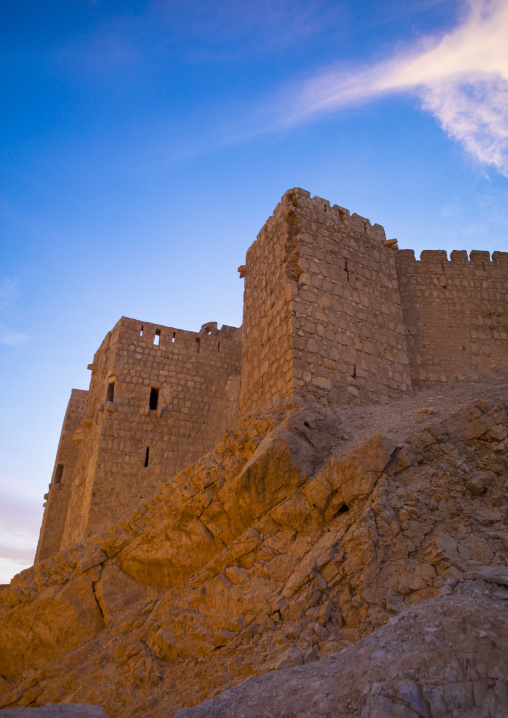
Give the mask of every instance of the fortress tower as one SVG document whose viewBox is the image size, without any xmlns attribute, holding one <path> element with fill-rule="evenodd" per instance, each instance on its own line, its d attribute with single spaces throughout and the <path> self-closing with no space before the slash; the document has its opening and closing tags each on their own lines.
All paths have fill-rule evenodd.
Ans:
<svg viewBox="0 0 508 718">
<path fill-rule="evenodd" d="M 508 252 L 463 252 L 423 251 L 418 262 L 412 250 L 398 250 L 396 240 L 387 240 L 381 226 L 298 188 L 286 192 L 247 253 L 246 264 L 239 268 L 245 279 L 243 330 L 208 323 L 197 333 L 122 318 L 105 339 L 94 358 L 89 392 L 73 390 L 65 418 L 36 555 L 37 562 L 93 533 L 103 530 L 178 472 L 210 450 L 237 421 L 237 417 L 276 400 L 295 400 L 327 406 L 389 402 L 408 392 L 442 382 L 508 376 Z"/>
<path fill-rule="evenodd" d="M 106 337 L 89 367 L 92 373 L 89 392 L 73 390 L 66 415 L 44 516 L 36 557 L 37 562 L 83 538 L 104 529 L 143 499 L 150 497 L 163 482 L 210 450 L 221 438 L 225 431 L 236 425 L 240 372 L 240 330 L 225 325 L 218 331 L 216 323 L 205 324 L 198 334 L 123 317 Z"/>
<path fill-rule="evenodd" d="M 327 405 L 387 401 L 411 389 L 411 378 L 393 246 L 386 246 L 383 227 L 343 209 L 298 188 L 287 192 L 247 253 L 243 327 L 241 413 L 280 397 L 299 397 L 306 401 Z"/>
</svg>

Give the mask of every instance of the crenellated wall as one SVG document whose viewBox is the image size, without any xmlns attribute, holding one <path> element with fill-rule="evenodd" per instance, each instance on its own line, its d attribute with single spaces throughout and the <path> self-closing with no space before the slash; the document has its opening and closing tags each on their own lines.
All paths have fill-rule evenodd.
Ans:
<svg viewBox="0 0 508 718">
<path fill-rule="evenodd" d="M 425 386 L 444 381 L 485 378 L 508 375 L 507 341 L 508 337 L 508 253 L 494 252 L 491 259 L 487 251 L 471 251 L 468 259 L 467 251 L 451 251 L 449 260 L 445 251 L 422 251 L 419 262 L 415 258 L 413 250 L 399 250 L 395 254 L 399 287 L 403 310 L 412 378 L 416 386 Z"/>
</svg>

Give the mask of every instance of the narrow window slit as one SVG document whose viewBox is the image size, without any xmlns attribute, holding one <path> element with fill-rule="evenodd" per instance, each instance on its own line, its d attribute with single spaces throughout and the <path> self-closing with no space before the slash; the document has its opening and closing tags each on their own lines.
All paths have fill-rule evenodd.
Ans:
<svg viewBox="0 0 508 718">
<path fill-rule="evenodd" d="M 157 388 L 152 387 L 151 389 L 149 402 L 149 406 L 150 410 L 157 410 L 158 406 L 159 393 L 159 389 Z"/>
<path fill-rule="evenodd" d="M 113 402 L 114 400 L 114 382 L 112 382 L 108 384 L 107 390 L 106 401 Z"/>
<path fill-rule="evenodd" d="M 159 346 L 160 344 L 161 329 L 156 329 L 154 339 L 154 345 Z"/>
<path fill-rule="evenodd" d="M 356 379 L 357 376 L 356 371 L 356 365 L 353 366 L 352 378 Z"/>
<path fill-rule="evenodd" d="M 349 282 L 349 273 L 347 261 L 345 261 L 345 265 L 344 267 L 347 277 L 347 282 Z"/>
<path fill-rule="evenodd" d="M 140 335 L 142 338 L 143 334 L 144 327 L 142 324 L 140 331 Z"/>
<path fill-rule="evenodd" d="M 218 352 L 220 352 L 221 344 L 222 343 L 218 342 L 217 349 Z"/>
<path fill-rule="evenodd" d="M 146 452 L 145 457 L 144 466 L 147 467 L 149 463 L 149 447 L 146 447 Z"/>
<path fill-rule="evenodd" d="M 198 337 L 196 337 L 196 352 L 200 353 L 200 349 L 201 339 Z"/>
<path fill-rule="evenodd" d="M 54 479 L 55 484 L 60 484 L 61 482 L 63 472 L 63 468 L 64 468 L 62 464 L 57 464 L 55 475 L 55 481 Z"/>
<path fill-rule="evenodd" d="M 176 333 L 177 332 L 173 332 L 172 338 L 171 342 L 172 340 L 172 343 L 175 343 Z"/>
</svg>

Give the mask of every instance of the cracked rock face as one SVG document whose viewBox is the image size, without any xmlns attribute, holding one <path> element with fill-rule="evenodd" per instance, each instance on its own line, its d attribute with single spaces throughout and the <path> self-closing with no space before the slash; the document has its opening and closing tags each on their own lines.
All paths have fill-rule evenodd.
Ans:
<svg viewBox="0 0 508 718">
<path fill-rule="evenodd" d="M 307 677 L 321 665 L 341 665 L 347 655 L 362 656 L 367 673 L 355 673 L 351 709 L 371 711 L 364 715 L 427 715 L 417 702 L 433 712 L 439 698 L 429 693 L 434 663 L 465 684 L 480 680 L 477 693 L 495 711 L 504 694 L 496 673 L 497 653 L 493 643 L 483 662 L 471 659 L 473 637 L 465 635 L 457 665 L 446 662 L 447 643 L 439 630 L 416 634 L 402 633 L 399 648 L 362 649 L 394 628 L 393 620 L 404 614 L 396 629 L 418 625 L 419 610 L 443 610 L 442 628 L 462 634 L 465 623 L 502 616 L 508 588 L 503 582 L 508 561 L 508 425 L 506 384 L 440 389 L 439 397 L 430 391 L 388 406 L 355 407 L 333 412 L 292 405 L 277 405 L 252 414 L 213 451 L 174 478 L 138 510 L 110 528 L 20 574 L 0 594 L 0 707 L 41 706 L 50 702 L 83 702 L 103 705 L 108 716 L 173 716 L 250 678 L 240 689 L 255 686 L 254 677 L 295 668 Z M 403 652 L 418 639 L 426 651 Z M 485 637 L 478 635 L 473 655 L 480 655 Z M 324 701 L 319 709 L 325 711 L 327 688 L 318 690 Z M 334 663 L 322 660 L 335 653 Z M 436 598 L 444 587 L 450 594 Z M 361 682 L 372 687 L 363 694 Z"/>
<path fill-rule="evenodd" d="M 298 716 L 321 716 L 325 718 L 394 718 L 447 718 L 454 715 L 471 718 L 506 717 L 508 704 L 508 596 L 499 599 L 499 587 L 508 584 L 508 568 L 494 572 L 480 571 L 471 573 L 477 580 L 465 579 L 452 581 L 441 591 L 441 595 L 392 619 L 382 628 L 341 652 L 314 663 L 253 678 L 194 708 L 183 708 L 176 718 L 294 718 Z"/>
</svg>

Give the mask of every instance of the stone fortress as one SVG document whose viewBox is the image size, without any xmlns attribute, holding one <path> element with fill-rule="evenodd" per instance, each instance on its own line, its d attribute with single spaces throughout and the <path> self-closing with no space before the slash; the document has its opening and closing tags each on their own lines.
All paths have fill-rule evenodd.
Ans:
<svg viewBox="0 0 508 718">
<path fill-rule="evenodd" d="M 196 333 L 123 317 L 107 335 L 88 368 L 92 373 L 89 391 L 73 390 L 66 413 L 44 514 L 36 558 L 38 563 L 80 540 L 110 526 L 178 472 L 206 454 L 250 411 L 280 400 L 331 407 L 358 404 L 386 403 L 408 392 L 443 382 L 508 377 L 508 252 L 458 251 L 423 251 L 418 262 L 412 250 L 399 250 L 396 240 L 387 240 L 382 227 L 299 188 L 286 192 L 247 253 L 246 264 L 238 269 L 245 280 L 243 324 L 241 329 L 207 323 Z"/>
</svg>

